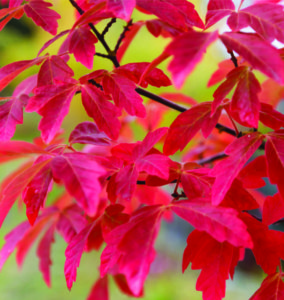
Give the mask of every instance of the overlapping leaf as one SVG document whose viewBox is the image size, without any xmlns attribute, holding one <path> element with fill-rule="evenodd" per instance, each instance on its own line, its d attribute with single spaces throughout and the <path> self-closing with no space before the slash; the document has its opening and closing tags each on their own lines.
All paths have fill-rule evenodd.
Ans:
<svg viewBox="0 0 284 300">
<path fill-rule="evenodd" d="M 223 199 L 225 195 L 229 189 L 233 181 L 237 176 L 240 171 L 249 158 L 251 157 L 261 144 L 264 137 L 261 133 L 256 132 L 244 136 L 236 140 L 225 149 L 225 153 L 230 156 L 229 157 L 220 162 L 215 166 L 210 175 L 214 176 L 216 178 L 212 189 L 212 201 L 213 205 L 218 205 Z"/>
</svg>

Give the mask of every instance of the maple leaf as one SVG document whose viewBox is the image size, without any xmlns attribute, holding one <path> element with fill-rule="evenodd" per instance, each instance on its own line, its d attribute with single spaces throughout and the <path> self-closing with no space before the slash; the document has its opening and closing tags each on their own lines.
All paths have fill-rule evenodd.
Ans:
<svg viewBox="0 0 284 300">
<path fill-rule="evenodd" d="M 6 216 L 17 199 L 18 197 L 33 178 L 49 163 L 50 159 L 48 159 L 35 164 L 29 168 L 22 171 L 21 173 L 8 183 L 2 191 L 0 201 L 0 226 L 1 226 Z"/>
<path fill-rule="evenodd" d="M 96 37 L 90 30 L 91 29 L 81 26 L 76 28 L 71 31 L 68 37 L 69 45 L 69 49 L 70 53 L 73 53 L 76 60 L 76 61 L 80 62 L 85 66 L 90 69 L 94 68 L 93 67 L 93 58 L 95 54 L 95 48 L 94 44 L 98 41 Z"/>
<path fill-rule="evenodd" d="M 184 219 L 200 231 L 205 231 L 215 239 L 221 243 L 226 241 L 237 247 L 245 247 L 252 248 L 253 245 L 250 237 L 247 231 L 246 226 L 238 217 L 237 211 L 231 208 L 214 207 L 208 202 L 204 202 L 204 198 L 198 198 L 191 200 L 184 200 L 175 202 L 170 205 L 170 208 L 180 217 Z"/>
<path fill-rule="evenodd" d="M 268 177 L 269 177 L 271 183 L 278 185 L 278 188 L 283 199 L 284 199 L 284 190 L 282 182 L 283 182 L 284 166 L 284 157 L 283 153 L 284 143 L 284 130 L 278 130 L 267 135 L 267 141 L 265 147 L 265 153 L 267 164 Z"/>
<path fill-rule="evenodd" d="M 265 200 L 263 207 L 263 223 L 267 225 L 271 225 L 279 220 L 284 217 L 284 202 L 282 198 L 279 193 L 278 193 L 273 196 L 268 196 Z"/>
<path fill-rule="evenodd" d="M 37 250 L 37 255 L 39 258 L 39 268 L 43 275 L 43 278 L 48 287 L 52 286 L 51 285 L 50 272 L 50 267 L 52 263 L 50 256 L 51 248 L 52 243 L 54 243 L 54 236 L 55 226 L 52 226 L 48 228 L 44 234 L 44 235 L 39 243 Z"/>
<path fill-rule="evenodd" d="M 205 25 L 207 29 L 208 28 L 210 27 L 226 16 L 230 14 L 235 10 L 235 6 L 233 1 L 231 0 L 210 0 L 208 3 L 206 17 L 205 16 L 206 21 Z"/>
<path fill-rule="evenodd" d="M 236 140 L 232 143 L 225 149 L 225 153 L 229 156 L 215 166 L 211 172 L 210 175 L 216 178 L 212 188 L 212 201 L 213 205 L 218 205 L 222 201 L 224 197 L 231 185 L 233 181 L 237 176 L 240 171 L 249 158 L 251 157 L 261 144 L 264 137 L 261 133 L 256 132 L 251 134 L 246 135 Z"/>
<path fill-rule="evenodd" d="M 284 126 L 284 115 L 278 111 L 273 108 L 270 104 L 264 103 L 260 103 L 259 119 L 264 125 L 269 127 L 275 130 L 277 130 Z"/>
<path fill-rule="evenodd" d="M 57 180 L 62 180 L 68 192 L 73 196 L 74 196 L 80 206 L 85 210 L 88 215 L 93 216 L 96 214 L 98 208 L 99 202 L 99 195 L 101 191 L 101 185 L 99 181 L 100 177 L 105 175 L 105 170 L 89 155 L 81 153 L 65 153 L 65 154 L 56 156 L 51 162 L 51 167 L 53 176 Z"/>
<path fill-rule="evenodd" d="M 283 299 L 284 295 L 284 284 L 282 280 L 282 275 L 279 273 L 275 273 L 267 276 L 262 283 L 260 287 L 253 295 L 249 300 L 279 300 Z"/>
<path fill-rule="evenodd" d="M 192 263 L 191 267 L 193 270 L 202 269 L 196 284 L 196 289 L 203 292 L 203 299 L 208 299 L 221 300 L 225 295 L 226 281 L 229 277 L 232 269 L 234 270 L 240 256 L 240 250 L 237 248 L 226 242 L 220 243 L 206 233 L 195 230 L 188 236 L 187 245 L 184 251 L 183 258 L 183 273 L 190 262 Z"/>
<path fill-rule="evenodd" d="M 77 273 L 77 269 L 79 266 L 82 254 L 85 248 L 86 241 L 95 223 L 87 225 L 79 234 L 78 234 L 73 238 L 67 247 L 65 253 L 66 259 L 64 267 L 64 272 L 68 289 L 71 290 L 73 284 L 76 280 Z"/>
<path fill-rule="evenodd" d="M 56 20 L 62 17 L 56 12 L 48 8 L 49 7 L 53 5 L 49 2 L 45 2 L 41 0 L 31 0 L 25 4 L 24 6 L 24 10 L 27 16 L 31 18 L 35 23 L 36 24 L 41 27 L 46 31 L 54 35 L 56 34 L 58 25 Z"/>
<path fill-rule="evenodd" d="M 102 82 L 104 90 L 106 93 L 111 95 L 115 103 L 119 108 L 123 108 L 131 115 L 143 118 L 146 114 L 146 110 L 142 103 L 143 101 L 142 97 L 135 91 L 136 87 L 135 83 L 127 78 L 118 74 L 114 73 L 110 75 L 105 75 Z"/>
<path fill-rule="evenodd" d="M 105 276 L 106 273 L 115 270 L 114 266 L 117 266 L 115 273 L 121 273 L 125 275 L 129 287 L 135 296 L 139 296 L 143 288 L 144 282 L 147 276 L 152 262 L 155 256 L 155 252 L 153 245 L 157 237 L 163 212 L 163 207 L 159 205 L 153 205 L 153 206 L 141 208 L 134 213 L 130 219 L 129 222 L 117 227 L 107 235 L 106 239 L 107 245 L 101 256 L 101 264 L 100 268 L 101 276 Z M 133 238 L 139 236 L 139 240 L 135 238 L 136 243 L 133 243 Z"/>
<path fill-rule="evenodd" d="M 97 280 L 93 286 L 88 296 L 87 300 L 109 300 L 108 283 L 108 278 L 106 275 L 105 277 L 97 279 Z"/>
<path fill-rule="evenodd" d="M 81 86 L 82 98 L 82 102 L 89 116 L 93 118 L 97 125 L 100 130 L 105 132 L 109 137 L 113 139 L 117 139 L 120 131 L 121 125 L 117 117 L 120 115 L 120 111 L 113 103 L 109 101 L 109 97 L 107 96 L 101 91 L 97 88 L 91 85 L 85 85 L 87 84 Z"/>
<path fill-rule="evenodd" d="M 86 144 L 103 145 L 101 146 L 110 145 L 110 139 L 102 132 L 101 132 L 93 122 L 85 121 L 86 122 L 79 123 L 71 133 L 69 137 L 69 143 L 72 144 L 77 143 Z"/>
<path fill-rule="evenodd" d="M 213 129 L 218 121 L 221 111 L 222 110 L 217 110 L 211 118 L 211 103 L 205 102 L 195 106 L 180 114 L 178 116 L 171 125 L 168 132 L 164 145 L 164 153 L 167 155 L 174 154 L 178 150 L 183 150 L 197 132 L 201 129 L 205 137 L 207 137 Z"/>
<path fill-rule="evenodd" d="M 227 23 L 233 31 L 239 31 L 244 28 L 249 26 L 255 30 L 261 36 L 271 42 L 275 39 L 277 39 L 281 42 L 284 42 L 284 32 L 283 27 L 284 23 L 283 18 L 283 7 L 280 5 L 268 3 L 257 3 L 259 4 L 252 5 L 237 12 L 233 12 L 228 19 Z"/>
<path fill-rule="evenodd" d="M 203 54 L 206 50 L 209 45 L 217 39 L 217 32 L 207 33 L 203 32 L 190 31 L 175 38 L 167 47 L 164 52 L 169 55 L 173 55 L 174 57 L 168 67 L 169 70 L 172 74 L 174 83 L 177 88 L 180 88 L 183 84 L 186 78 L 191 72 L 197 64 L 202 58 Z"/>
<path fill-rule="evenodd" d="M 219 36 L 221 40 L 225 45 L 230 52 L 232 50 L 236 52 L 249 62 L 254 68 L 259 70 L 269 77 L 282 84 L 284 83 L 284 70 L 283 68 L 284 64 L 279 54 L 278 50 L 271 45 L 256 34 L 249 33 L 227 32 Z"/>
</svg>

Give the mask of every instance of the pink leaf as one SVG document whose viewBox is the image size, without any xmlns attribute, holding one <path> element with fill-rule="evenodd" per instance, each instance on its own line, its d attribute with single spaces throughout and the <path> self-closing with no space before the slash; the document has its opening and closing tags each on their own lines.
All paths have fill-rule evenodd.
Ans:
<svg viewBox="0 0 284 300">
<path fill-rule="evenodd" d="M 91 85 L 82 85 L 82 101 L 86 111 L 89 116 L 93 118 L 97 125 L 100 130 L 105 132 L 109 137 L 113 139 L 117 139 L 120 131 L 121 125 L 117 117 L 120 115 L 120 110 L 110 102 L 108 97 L 101 91 L 97 88 Z"/>
<path fill-rule="evenodd" d="M 208 28 L 216 23 L 225 17 L 230 14 L 235 10 L 235 6 L 232 0 L 210 0 L 208 3 L 207 9 L 206 20 L 206 28 Z"/>
<path fill-rule="evenodd" d="M 143 118 L 147 114 L 144 106 L 142 97 L 135 91 L 136 87 L 135 83 L 127 78 L 118 74 L 113 74 L 110 76 L 106 75 L 103 79 L 103 87 L 106 93 L 111 94 L 113 99 L 115 103 L 119 108 L 123 108 L 131 115 Z"/>
<path fill-rule="evenodd" d="M 221 40 L 224 43 L 228 50 L 232 50 L 236 52 L 240 55 L 251 64 L 254 68 L 259 70 L 269 77 L 282 84 L 284 83 L 284 63 L 281 58 L 279 54 L 277 49 L 272 46 L 267 42 L 259 37 L 258 35 L 249 33 L 243 33 L 227 32 L 219 36 Z"/>
<path fill-rule="evenodd" d="M 128 284 L 133 294 L 137 296 L 140 295 L 143 288 L 144 282 L 148 274 L 152 262 L 155 256 L 155 251 L 153 245 L 157 237 L 160 226 L 161 218 L 163 214 L 163 207 L 158 205 L 146 207 L 140 209 L 134 214 L 132 216 L 129 222 L 117 227 L 107 237 L 107 246 L 102 253 L 101 260 L 101 275 L 103 276 L 108 272 L 112 272 L 114 266 L 118 265 L 117 273 L 121 273 L 125 275 Z M 109 256 L 112 252 L 114 255 Z M 135 238 L 139 235 L 139 239 Z M 132 243 L 134 239 L 136 243 Z"/>
<path fill-rule="evenodd" d="M 259 114 L 259 119 L 264 125 L 269 127 L 275 130 L 277 130 L 284 126 L 284 115 L 280 112 L 274 109 L 273 109 L 272 105 L 265 103 L 261 103 Z"/>
<path fill-rule="evenodd" d="M 74 54 L 76 61 L 80 62 L 86 67 L 90 69 L 94 68 L 93 67 L 93 60 L 95 53 L 95 48 L 94 44 L 98 41 L 97 40 L 96 36 L 87 28 L 83 27 L 79 27 L 71 31 L 69 38 L 69 51 Z"/>
<path fill-rule="evenodd" d="M 234 179 L 235 179 L 239 172 L 247 161 L 254 153 L 258 149 L 264 137 L 261 133 L 255 132 L 256 133 L 249 134 L 237 139 L 225 149 L 225 153 L 230 156 L 229 157 L 220 162 L 215 166 L 210 175 L 216 177 L 216 179 L 212 189 L 212 201 L 213 205 L 218 205 L 223 199 L 225 195 L 229 189 Z"/>
<path fill-rule="evenodd" d="M 88 215 L 93 216 L 96 214 L 98 208 L 99 202 L 99 195 L 102 188 L 99 179 L 101 176 L 105 175 L 105 170 L 89 155 L 81 153 L 65 153 L 64 155 L 60 155 L 54 158 L 51 163 L 53 175 L 58 181 L 58 179 L 62 180 L 67 190 L 77 201 L 80 206 L 85 210 Z"/>
<path fill-rule="evenodd" d="M 85 247 L 86 241 L 94 224 L 90 224 L 84 228 L 81 232 L 72 239 L 70 243 L 67 247 L 65 253 L 66 259 L 64 267 L 64 272 L 68 289 L 71 290 L 73 283 L 76 281 L 77 271 L 78 266 L 79 268 L 81 257 Z"/>
<path fill-rule="evenodd" d="M 126 21 L 129 21 L 130 18 L 134 8 L 136 4 L 136 1 L 134 0 L 118 0 L 120 1 L 112 0 L 108 0 L 107 3 L 107 9 L 114 13 L 115 17 L 120 18 Z"/>
<path fill-rule="evenodd" d="M 54 35 L 56 34 L 58 25 L 56 20 L 62 17 L 59 14 L 52 10 L 47 7 L 49 7 L 53 5 L 49 2 L 45 2 L 41 0 L 30 0 L 29 2 L 24 5 L 24 10 L 27 16 L 31 18 L 37 25 L 41 27 L 46 31 Z"/>
<path fill-rule="evenodd" d="M 37 64 L 39 64 L 46 58 L 44 57 L 40 57 L 35 59 L 22 61 L 14 62 L 5 66 L 0 69 L 0 90 L 4 89 L 12 80 L 25 70 Z"/>
<path fill-rule="evenodd" d="M 282 218 L 284 218 L 284 201 L 281 197 L 279 193 L 278 193 L 273 196 L 268 196 L 265 200 L 263 208 L 263 223 L 267 225 L 270 225 L 276 222 Z"/>
<path fill-rule="evenodd" d="M 24 104 L 20 97 L 18 98 L 12 98 L 7 101 L 6 102 L 4 98 L 0 103 L 0 131 L 1 129 L 0 141 L 5 141 L 10 140 L 13 136 L 15 132 L 17 123 L 18 124 L 22 124 L 23 122 L 23 110 Z"/>
<path fill-rule="evenodd" d="M 16 177 L 6 186 L 2 192 L 2 194 L 0 200 L 0 228 L 6 216 L 17 199 L 24 189 L 29 183 L 40 171 L 44 166 L 48 164 L 50 160 L 45 160 L 33 165 L 33 166 L 27 169 L 22 172 Z"/>
<path fill-rule="evenodd" d="M 69 137 L 69 143 L 72 144 L 76 143 L 87 144 L 102 145 L 100 146 L 110 145 L 110 141 L 108 137 L 102 132 L 101 132 L 93 122 L 86 121 L 77 125 L 73 131 L 71 133 Z"/>
<path fill-rule="evenodd" d="M 244 28 L 249 26 L 255 30 L 259 35 L 271 42 L 276 39 L 283 43 L 284 41 L 284 32 L 283 25 L 284 27 L 283 14 L 283 6 L 275 4 L 265 3 L 259 3 L 245 8 L 236 13 L 232 13 L 227 22 L 230 28 L 234 31 L 239 31 Z"/>
<path fill-rule="evenodd" d="M 204 32 L 189 31 L 189 32 L 183 34 L 174 39 L 167 47 L 164 52 L 175 57 L 173 59 L 168 67 L 173 76 L 173 81 L 177 88 L 181 88 L 186 78 L 192 71 L 197 64 L 202 58 L 203 54 L 211 43 L 217 39 L 217 32 L 206 33 Z"/>
<path fill-rule="evenodd" d="M 108 277 L 106 276 L 102 278 L 100 278 L 98 279 L 93 286 L 89 295 L 88 296 L 87 300 L 109 300 L 108 283 Z"/>
<path fill-rule="evenodd" d="M 193 200 L 185 200 L 176 202 L 171 205 L 171 209 L 180 217 L 184 219 L 191 224 L 197 229 L 201 231 L 205 231 L 215 239 L 220 242 L 226 241 L 237 247 L 245 247 L 252 248 L 253 244 L 252 243 L 251 238 L 246 229 L 246 225 L 239 219 L 237 211 L 231 208 L 215 207 L 208 203 L 204 203 L 204 200 L 197 198 Z"/>
<path fill-rule="evenodd" d="M 204 136 L 207 137 L 213 129 L 218 121 L 221 111 L 222 110 L 217 110 L 215 114 L 211 118 L 211 103 L 205 102 L 195 106 L 180 114 L 178 116 L 171 125 L 169 129 L 168 134 L 165 141 L 164 148 L 164 153 L 167 155 L 174 154 L 178 150 L 182 151 L 194 136 L 201 128 L 204 133 Z"/>
<path fill-rule="evenodd" d="M 31 225 L 33 225 L 38 215 L 39 210 L 44 204 L 50 184 L 52 177 L 50 166 L 51 165 L 47 164 L 38 172 L 26 187 L 23 192 L 22 196 L 23 200 L 26 205 L 26 214 L 29 221 Z M 39 160 L 35 163 L 48 159 L 50 160 L 52 158 L 49 156 L 44 157 L 42 155 Z"/>
</svg>

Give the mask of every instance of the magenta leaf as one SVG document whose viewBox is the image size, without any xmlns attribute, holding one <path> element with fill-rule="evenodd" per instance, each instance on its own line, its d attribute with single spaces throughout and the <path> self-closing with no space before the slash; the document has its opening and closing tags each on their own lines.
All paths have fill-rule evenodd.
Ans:
<svg viewBox="0 0 284 300">
<path fill-rule="evenodd" d="M 109 300 L 108 283 L 108 277 L 106 276 L 102 278 L 100 278 L 98 279 L 93 286 L 88 296 L 87 300 Z"/>
<path fill-rule="evenodd" d="M 64 155 L 60 155 L 54 158 L 51 163 L 52 171 L 54 177 L 58 180 L 58 179 L 62 180 L 67 190 L 77 201 L 80 206 L 85 210 L 88 215 L 93 216 L 96 214 L 99 204 L 99 195 L 102 189 L 101 185 L 99 181 L 100 177 L 105 175 L 105 170 L 93 159 L 91 155 L 87 155 L 82 153 L 65 153 Z"/>
<path fill-rule="evenodd" d="M 130 218 L 129 222 L 115 228 L 107 237 L 107 245 L 101 256 L 101 276 L 104 276 L 108 272 L 112 272 L 115 266 L 117 266 L 117 273 L 121 273 L 125 275 L 129 287 L 135 296 L 139 296 L 142 290 L 144 283 L 149 272 L 150 266 L 155 256 L 155 251 L 153 245 L 157 237 L 163 212 L 163 207 L 159 205 L 153 205 L 153 206 L 141 208 Z M 136 243 L 133 243 L 133 239 L 135 239 Z M 135 238 L 139 235 L 139 239 Z"/>
<path fill-rule="evenodd" d="M 217 32 L 206 33 L 204 32 L 189 31 L 189 32 L 183 34 L 174 39 L 167 47 L 164 53 L 175 56 L 174 57 L 168 68 L 172 74 L 174 83 L 177 88 L 181 88 L 184 83 L 186 78 L 190 74 L 201 59 L 208 46 L 217 39 Z"/>
<path fill-rule="evenodd" d="M 86 85 L 82 85 L 81 92 L 82 90 L 82 101 L 88 115 L 93 118 L 97 125 L 100 130 L 105 132 L 109 137 L 113 139 L 117 139 L 119 134 L 121 125 L 117 117 L 120 115 L 120 111 L 113 103 L 109 101 L 109 97 L 107 96 L 101 91 L 97 88 L 91 85 Z"/>
<path fill-rule="evenodd" d="M 0 90 L 4 89 L 12 80 L 25 70 L 37 64 L 40 64 L 47 57 L 41 57 L 30 60 L 29 60 L 14 62 L 5 66 L 0 69 Z"/>
<path fill-rule="evenodd" d="M 171 125 L 168 132 L 164 145 L 164 153 L 167 155 L 174 154 L 178 150 L 183 150 L 197 132 L 201 129 L 205 137 L 207 137 L 213 129 L 218 121 L 221 111 L 222 110 L 217 110 L 211 118 L 211 103 L 205 102 L 195 106 L 180 114 L 178 116 Z"/>
<path fill-rule="evenodd" d="M 103 77 L 103 87 L 106 93 L 111 94 L 115 103 L 119 108 L 123 108 L 131 115 L 143 118 L 147 114 L 144 106 L 142 97 L 135 91 L 136 87 L 135 83 L 127 78 L 115 73 L 110 75 L 112 76 L 107 75 Z"/>
<path fill-rule="evenodd" d="M 227 32 L 220 35 L 221 42 L 222 41 L 229 51 L 235 51 L 250 63 L 254 68 L 259 70 L 269 77 L 282 84 L 284 83 L 284 64 L 277 49 L 275 48 L 256 34 L 248 33 Z"/>
<path fill-rule="evenodd" d="M 69 244 L 66 249 L 65 254 L 66 259 L 64 267 L 64 272 L 68 289 L 71 290 L 73 284 L 76 280 L 77 274 L 77 268 L 79 267 L 80 263 L 81 257 L 85 248 L 86 241 L 95 223 L 94 224 L 90 224 L 84 228 L 81 232 L 74 237 Z"/>
<path fill-rule="evenodd" d="M 54 84 L 56 84 L 56 80 L 59 80 L 64 81 L 69 78 L 73 76 L 74 76 L 74 72 L 60 56 L 52 55 L 54 56 L 49 56 L 41 66 L 41 67 L 38 73 L 38 80 L 37 87 L 46 86 L 50 86 Z"/>
<path fill-rule="evenodd" d="M 69 143 L 72 144 L 76 143 L 87 144 L 102 145 L 100 146 L 110 145 L 110 140 L 107 136 L 107 135 L 100 131 L 97 127 L 93 122 L 85 121 L 85 122 L 78 124 L 75 128 L 71 133 L 69 137 Z"/>
<path fill-rule="evenodd" d="M 275 4 L 269 3 L 259 3 L 245 8 L 236 13 L 237 12 L 232 13 L 227 22 L 230 28 L 234 31 L 239 31 L 244 28 L 249 26 L 254 29 L 257 33 L 265 39 L 271 42 L 276 39 L 283 43 L 284 41 L 284 31 L 283 10 L 283 6 Z"/>
<path fill-rule="evenodd" d="M 284 115 L 280 112 L 274 109 L 272 105 L 265 103 L 260 103 L 259 119 L 264 125 L 269 127 L 275 130 L 277 130 L 284 126 Z"/>
<path fill-rule="evenodd" d="M 26 214 L 29 221 L 31 225 L 33 225 L 38 215 L 39 210 L 44 204 L 51 181 L 52 177 L 50 166 L 51 165 L 47 164 L 38 172 L 26 187 L 23 192 L 22 196 L 23 200 L 26 205 Z M 42 156 L 40 158 L 41 162 L 46 159 L 51 159 L 50 155 L 46 157 Z M 40 161 L 38 160 L 36 163 Z"/>
<path fill-rule="evenodd" d="M 43 168 L 48 164 L 50 160 L 44 160 L 23 171 L 16 177 L 6 186 L 2 192 L 0 200 L 0 226 L 1 226 L 6 216 L 10 210 L 14 203 L 29 183 L 41 170 Z"/>
<path fill-rule="evenodd" d="M 235 6 L 232 0 L 210 0 L 208 3 L 206 17 L 206 28 L 208 28 L 213 25 L 226 16 L 230 14 L 235 11 Z"/>
<path fill-rule="evenodd" d="M 136 1 L 134 0 L 121 0 L 117 1 L 113 0 L 108 0 L 107 3 L 107 9 L 111 11 L 116 16 L 114 17 L 120 18 L 126 21 L 129 21 L 130 18 L 133 10 L 136 4 Z"/>
<path fill-rule="evenodd" d="M 39 268 L 42 273 L 43 277 L 44 280 L 48 287 L 52 286 L 51 285 L 50 272 L 50 267 L 52 263 L 50 256 L 51 248 L 51 246 L 54 241 L 54 234 L 55 228 L 56 227 L 52 226 L 47 229 L 47 230 L 39 243 L 37 250 L 37 255 L 39 258 Z"/>
<path fill-rule="evenodd" d="M 53 5 L 49 2 L 45 2 L 41 0 L 31 0 L 25 4 L 24 6 L 24 10 L 27 16 L 31 18 L 35 23 L 36 24 L 41 27 L 46 31 L 54 35 L 56 34 L 58 25 L 56 20 L 62 17 L 56 12 L 48 8 L 49 7 Z"/>
<path fill-rule="evenodd" d="M 204 203 L 204 200 L 199 198 L 192 200 L 185 200 L 176 202 L 171 205 L 171 209 L 180 217 L 184 219 L 195 227 L 198 231 L 205 231 L 215 239 L 220 242 L 226 241 L 237 247 L 245 247 L 252 248 L 253 244 L 252 243 L 251 238 L 246 229 L 246 225 L 239 219 L 237 211 L 231 208 L 215 207 L 208 203 Z"/>
<path fill-rule="evenodd" d="M 98 41 L 96 37 L 88 28 L 84 27 L 76 27 L 78 28 L 72 30 L 69 35 L 68 40 L 69 38 L 69 51 L 74 54 L 76 61 L 80 62 L 86 67 L 89 69 L 93 69 L 93 60 L 95 53 L 95 48 L 94 44 Z"/>
<path fill-rule="evenodd" d="M 251 157 L 261 144 L 264 137 L 261 133 L 256 132 L 244 136 L 236 140 L 232 143 L 225 149 L 225 153 L 229 156 L 215 166 L 209 175 L 216 177 L 212 190 L 212 201 L 213 205 L 218 205 L 222 201 L 230 187 L 233 181 L 237 176 L 240 171 L 249 158 Z"/>
<path fill-rule="evenodd" d="M 17 123 L 18 124 L 22 124 L 23 122 L 23 108 L 25 104 L 21 99 L 21 97 L 14 97 L 16 98 L 11 98 L 6 100 L 5 98 L 3 99 L 0 98 L 0 131 L 1 129 L 0 141 L 6 141 L 10 140 L 13 136 L 15 132 Z"/>
</svg>

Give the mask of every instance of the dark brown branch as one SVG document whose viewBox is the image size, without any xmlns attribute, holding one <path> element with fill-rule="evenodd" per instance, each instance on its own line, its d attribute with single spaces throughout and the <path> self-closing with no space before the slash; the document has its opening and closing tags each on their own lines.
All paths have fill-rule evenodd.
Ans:
<svg viewBox="0 0 284 300">
<path fill-rule="evenodd" d="M 213 155 L 209 157 L 205 158 L 195 161 L 197 163 L 201 165 L 204 165 L 215 161 L 221 159 L 228 157 L 229 156 L 224 153 L 225 152 L 220 152 L 220 153 Z"/>
<path fill-rule="evenodd" d="M 231 57 L 231 61 L 232 61 L 236 69 L 238 67 L 238 63 L 237 59 L 234 54 L 233 51 L 228 51 L 228 53 L 229 53 Z"/>
<path fill-rule="evenodd" d="M 132 25 L 132 19 L 131 19 L 124 28 L 124 29 L 118 40 L 114 50 L 115 54 L 116 54 L 122 42 L 125 37 L 127 31 L 129 31 L 129 27 L 133 26 Z"/>
<path fill-rule="evenodd" d="M 108 23 L 102 33 L 101 32 L 102 37 L 104 37 L 111 27 L 116 21 L 116 18 L 112 18 Z"/>
</svg>

